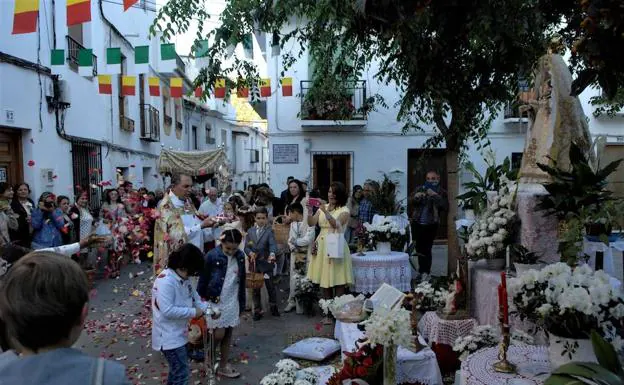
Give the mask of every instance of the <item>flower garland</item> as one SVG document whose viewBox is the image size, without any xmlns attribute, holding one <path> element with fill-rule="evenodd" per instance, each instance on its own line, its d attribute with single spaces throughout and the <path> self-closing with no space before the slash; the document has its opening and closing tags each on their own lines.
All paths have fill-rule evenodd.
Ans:
<svg viewBox="0 0 624 385">
<path fill-rule="evenodd" d="M 474 259 L 485 258 L 495 258 L 501 255 L 506 245 L 510 243 L 512 228 L 516 218 L 516 214 L 513 208 L 515 197 L 516 184 L 505 177 L 501 175 L 501 187 L 491 204 L 482 216 L 475 222 L 471 228 L 466 249 L 468 256 Z"/>
<path fill-rule="evenodd" d="M 500 341 L 500 336 L 497 329 L 490 325 L 481 325 L 483 326 L 478 326 L 467 336 L 457 338 L 453 345 L 453 350 L 459 354 L 460 361 L 464 361 L 469 355 L 479 350 L 484 348 L 497 346 Z M 512 344 L 520 344 L 531 345 L 535 343 L 533 337 L 519 330 L 514 330 L 511 334 L 511 340 Z"/>
<path fill-rule="evenodd" d="M 260 385 L 318 385 L 318 377 L 312 370 L 306 369 L 299 371 L 300 365 L 296 362 L 290 359 L 282 359 L 275 364 L 277 371 L 269 374 L 260 380 Z"/>
<path fill-rule="evenodd" d="M 608 275 L 602 271 L 594 271 L 587 265 L 578 266 L 574 270 L 568 265 L 562 262 L 546 266 L 541 271 L 530 270 L 516 278 L 509 279 L 508 290 L 521 319 L 529 319 L 548 332 L 564 338 L 589 338 L 591 330 L 595 330 L 612 343 L 616 350 L 622 351 L 624 347 L 624 294 L 618 289 L 613 288 Z"/>
</svg>

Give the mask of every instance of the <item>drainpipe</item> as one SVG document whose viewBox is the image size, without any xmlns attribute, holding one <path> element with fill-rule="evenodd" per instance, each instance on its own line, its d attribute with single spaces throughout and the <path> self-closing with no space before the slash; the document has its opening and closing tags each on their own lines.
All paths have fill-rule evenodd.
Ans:
<svg viewBox="0 0 624 385">
<path fill-rule="evenodd" d="M 56 22 L 55 11 L 55 0 L 52 0 L 52 24 L 53 44 L 53 49 L 56 49 L 57 45 L 56 36 L 56 25 L 55 20 Z"/>
<path fill-rule="evenodd" d="M 114 25 L 105 15 L 103 9 L 103 1 L 105 0 L 99 0 L 99 8 L 102 20 L 107 24 L 107 26 L 121 38 L 128 46 L 131 50 L 134 50 L 134 48 L 130 42 L 130 41 L 125 38 L 125 37 Z"/>
</svg>

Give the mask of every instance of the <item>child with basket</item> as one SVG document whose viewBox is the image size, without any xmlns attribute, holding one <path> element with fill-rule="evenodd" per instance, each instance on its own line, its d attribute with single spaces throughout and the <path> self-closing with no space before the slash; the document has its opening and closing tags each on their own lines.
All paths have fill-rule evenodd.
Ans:
<svg viewBox="0 0 624 385">
<path fill-rule="evenodd" d="M 220 236 L 220 245 L 206 254 L 204 264 L 204 268 L 200 275 L 197 288 L 199 295 L 208 301 L 211 307 L 218 307 L 221 312 L 220 318 L 213 320 L 207 319 L 207 327 L 214 330 L 214 341 L 220 341 L 220 361 L 216 375 L 231 378 L 238 378 L 241 374 L 228 364 L 228 360 L 232 338 L 233 328 L 240 324 L 240 315 L 243 311 L 245 306 L 245 255 L 239 248 L 242 238 L 242 232 L 226 224 Z M 214 356 L 215 352 L 205 352 Z"/>
</svg>

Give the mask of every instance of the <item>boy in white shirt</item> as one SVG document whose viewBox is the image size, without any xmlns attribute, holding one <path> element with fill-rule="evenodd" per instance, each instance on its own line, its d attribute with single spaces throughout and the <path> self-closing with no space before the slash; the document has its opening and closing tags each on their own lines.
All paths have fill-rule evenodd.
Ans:
<svg viewBox="0 0 624 385">
<path fill-rule="evenodd" d="M 291 312 L 295 307 L 295 265 L 303 263 L 305 264 L 308 250 L 314 239 L 315 232 L 313 227 L 308 226 L 304 218 L 304 210 L 302 205 L 296 202 L 290 205 L 287 209 L 288 214 L 291 221 L 288 244 L 290 249 L 290 291 L 287 305 L 283 312 Z"/>
</svg>

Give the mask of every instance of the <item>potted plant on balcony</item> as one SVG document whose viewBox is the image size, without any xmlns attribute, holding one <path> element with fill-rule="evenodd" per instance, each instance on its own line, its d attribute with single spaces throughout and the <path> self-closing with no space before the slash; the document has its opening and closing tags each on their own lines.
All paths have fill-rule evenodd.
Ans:
<svg viewBox="0 0 624 385">
<path fill-rule="evenodd" d="M 315 120 L 348 120 L 352 118 L 355 112 L 355 108 L 352 102 L 352 93 L 347 89 L 344 82 L 330 79 L 325 79 L 322 81 L 314 81 L 313 85 L 305 95 L 301 111 L 301 118 Z"/>
</svg>

